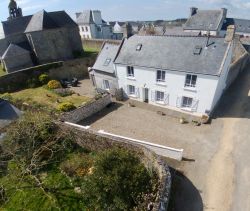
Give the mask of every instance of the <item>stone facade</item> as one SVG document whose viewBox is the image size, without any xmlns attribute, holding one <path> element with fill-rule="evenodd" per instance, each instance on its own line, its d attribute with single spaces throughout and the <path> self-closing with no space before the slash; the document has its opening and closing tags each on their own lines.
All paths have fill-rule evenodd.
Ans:
<svg viewBox="0 0 250 211">
<path fill-rule="evenodd" d="M 89 117 L 105 108 L 107 106 L 112 103 L 112 100 L 110 95 L 104 95 L 103 97 L 97 100 L 83 106 L 70 112 L 64 114 L 61 118 L 62 121 L 65 121 L 73 123 L 77 123 L 83 120 L 88 117 Z"/>
</svg>

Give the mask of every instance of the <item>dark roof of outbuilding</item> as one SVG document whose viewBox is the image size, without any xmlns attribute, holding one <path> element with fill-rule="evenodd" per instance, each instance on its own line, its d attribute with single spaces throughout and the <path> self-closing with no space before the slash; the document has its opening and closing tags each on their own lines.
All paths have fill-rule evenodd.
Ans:
<svg viewBox="0 0 250 211">
<path fill-rule="evenodd" d="M 14 44 L 10 44 L 8 48 L 6 50 L 2 57 L 2 59 L 11 58 L 15 57 L 16 56 L 26 54 L 30 54 L 30 52 L 29 51 L 25 49 L 20 47 L 20 46 Z"/>
<path fill-rule="evenodd" d="M 3 26 L 3 30 L 6 37 L 7 36 L 14 34 L 25 33 L 23 32 L 39 31 L 44 29 L 48 29 L 62 27 L 77 27 L 77 25 L 72 19 L 65 11 L 47 12 L 43 10 L 37 13 L 36 13 L 32 16 L 27 16 L 11 19 L 7 21 L 2 22 Z"/>
<path fill-rule="evenodd" d="M 231 18 L 227 18 L 224 23 L 222 27 L 223 28 L 221 29 L 226 31 L 228 26 L 230 25 L 234 25 L 236 28 L 236 32 L 246 33 L 250 33 L 250 20 L 242 19 Z"/>
<path fill-rule="evenodd" d="M 184 29 L 187 30 L 202 30 L 215 31 L 219 29 L 219 26 L 223 18 L 223 11 L 221 10 L 197 10 L 196 14 L 192 15 L 187 21 L 184 26 Z"/>
<path fill-rule="evenodd" d="M 103 47 L 97 58 L 97 59 L 93 67 L 93 69 L 109 73 L 113 74 L 114 73 L 114 69 L 113 62 L 117 54 L 119 48 L 119 44 L 113 44 L 106 42 L 103 46 Z M 110 60 L 110 61 L 106 66 L 105 63 L 108 60 Z"/>
<path fill-rule="evenodd" d="M 224 38 L 209 37 L 209 41 L 207 37 L 190 37 L 168 36 L 142 36 L 134 35 L 125 41 L 117 58 L 114 63 L 117 64 L 127 65 L 167 70 L 174 71 L 180 71 L 198 74 L 211 75 L 220 76 L 220 68 L 229 44 L 224 42 Z M 201 51 L 200 55 L 195 55 L 194 51 L 196 47 L 200 47 Z M 138 45 L 142 45 L 141 50 L 137 51 L 136 49 Z M 208 41 L 208 48 L 206 46 Z"/>
<path fill-rule="evenodd" d="M 2 21 L 3 29 L 5 36 L 8 36 L 14 34 L 22 33 L 24 32 L 32 17 L 31 15 L 29 16 L 20 17 L 12 19 L 11 19 L 7 21 Z"/>
</svg>

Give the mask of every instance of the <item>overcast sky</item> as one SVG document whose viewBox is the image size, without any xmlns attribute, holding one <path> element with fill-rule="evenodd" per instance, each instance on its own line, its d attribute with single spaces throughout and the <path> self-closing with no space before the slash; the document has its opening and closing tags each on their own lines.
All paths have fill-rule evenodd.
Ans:
<svg viewBox="0 0 250 211">
<path fill-rule="evenodd" d="M 250 0 L 17 0 L 18 5 L 23 9 L 23 14 L 28 15 L 32 14 L 42 9 L 49 11 L 65 10 L 74 18 L 74 13 L 87 9 L 98 9 L 102 11 L 103 19 L 108 21 L 113 20 L 153 20 L 162 19 L 166 20 L 189 17 L 189 9 L 192 5 L 202 9 L 213 9 L 225 7 L 229 9 L 229 16 L 247 19 L 250 19 Z M 5 20 L 8 16 L 8 7 L 9 0 L 0 0 L 0 20 Z"/>
</svg>

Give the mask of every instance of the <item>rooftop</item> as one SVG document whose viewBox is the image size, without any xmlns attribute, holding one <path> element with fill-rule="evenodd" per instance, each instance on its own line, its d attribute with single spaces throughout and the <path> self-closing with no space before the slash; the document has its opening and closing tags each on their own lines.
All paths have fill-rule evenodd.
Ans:
<svg viewBox="0 0 250 211">
<path fill-rule="evenodd" d="M 135 35 L 126 40 L 125 41 L 115 62 L 116 64 L 129 65 L 150 68 L 162 69 L 174 71 L 188 72 L 197 74 L 212 75 L 216 76 L 220 75 L 220 68 L 229 44 L 224 42 L 224 38 L 219 38 L 213 37 L 209 38 L 205 37 L 183 36 L 141 36 Z M 198 45 L 201 49 L 198 55 L 194 53 Z M 141 50 L 137 51 L 136 49 L 138 45 L 142 45 Z"/>
</svg>

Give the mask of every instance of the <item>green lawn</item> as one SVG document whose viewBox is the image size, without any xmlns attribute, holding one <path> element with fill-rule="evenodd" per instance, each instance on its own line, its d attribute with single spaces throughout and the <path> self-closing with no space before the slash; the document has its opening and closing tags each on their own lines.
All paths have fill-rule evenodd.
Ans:
<svg viewBox="0 0 250 211">
<path fill-rule="evenodd" d="M 2 76 L 6 74 L 6 73 L 3 69 L 1 65 L 0 66 L 0 76 Z"/>
<path fill-rule="evenodd" d="M 90 98 L 83 96 L 79 96 L 75 94 L 66 97 L 62 97 L 52 91 L 47 89 L 43 87 L 38 87 L 40 88 L 31 88 L 16 92 L 10 94 L 13 99 L 19 99 L 26 103 L 31 104 L 34 102 L 41 105 L 54 109 L 56 109 L 59 103 L 65 102 L 69 102 L 73 103 L 76 107 L 83 105 L 82 104 L 87 102 L 91 100 Z"/>
</svg>

